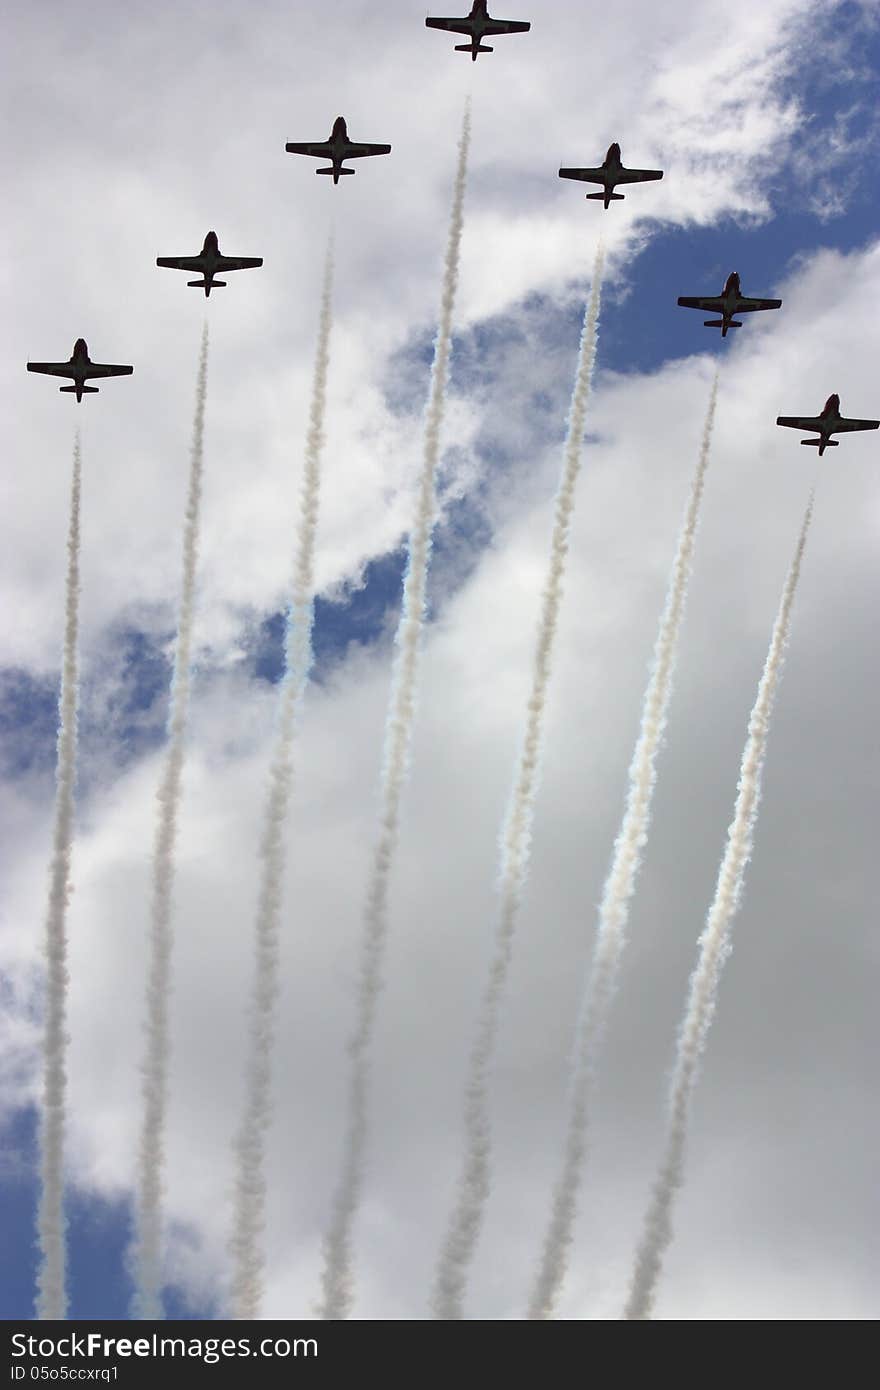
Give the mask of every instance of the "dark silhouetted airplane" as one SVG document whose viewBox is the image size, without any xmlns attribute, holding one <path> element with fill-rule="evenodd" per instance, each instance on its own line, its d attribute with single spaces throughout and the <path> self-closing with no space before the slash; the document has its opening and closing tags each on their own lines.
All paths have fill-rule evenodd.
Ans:
<svg viewBox="0 0 880 1390">
<path fill-rule="evenodd" d="M 734 320 L 736 314 L 756 311 L 778 309 L 783 302 L 778 299 L 749 298 L 742 295 L 740 289 L 740 279 L 738 273 L 734 271 L 729 276 L 719 297 L 679 297 L 677 302 L 679 306 L 697 309 L 712 313 L 719 313 L 723 316 L 719 319 L 705 321 L 704 326 L 720 327 L 725 338 L 729 328 L 743 326 Z"/>
<path fill-rule="evenodd" d="M 316 169 L 316 174 L 332 174 L 334 185 L 338 184 L 340 175 L 355 174 L 355 169 L 342 168 L 342 161 L 346 159 L 389 154 L 392 146 L 385 144 L 370 144 L 351 142 L 348 137 L 345 119 L 340 115 L 335 121 L 328 141 L 313 143 L 296 143 L 288 142 L 285 147 L 287 152 L 321 158 L 326 158 L 332 161 L 331 167 Z"/>
<path fill-rule="evenodd" d="M 827 447 L 837 447 L 839 442 L 830 438 L 832 434 L 845 432 L 877 429 L 880 425 L 880 420 L 848 419 L 840 416 L 840 397 L 833 393 L 828 399 L 819 417 L 777 417 L 777 425 L 790 427 L 806 431 L 817 431 L 821 436 L 817 439 L 801 439 L 801 445 L 818 446 L 820 458 Z"/>
<path fill-rule="evenodd" d="M 74 384 L 59 388 L 63 392 L 76 393 L 77 402 L 81 403 L 83 393 L 97 393 L 98 388 L 83 384 L 89 379 L 133 374 L 133 366 L 95 363 L 90 360 L 86 341 L 80 337 L 75 343 L 72 355 L 68 361 L 59 363 L 39 362 L 28 362 L 26 370 L 49 375 L 72 378 Z"/>
<path fill-rule="evenodd" d="M 628 169 L 622 165 L 619 144 L 615 142 L 610 145 L 602 166 L 598 168 L 560 168 L 558 177 L 603 184 L 604 191 L 585 195 L 588 200 L 602 200 L 607 211 L 611 200 L 623 200 L 624 195 L 613 193 L 615 185 L 662 179 L 664 173 L 660 170 L 650 170 Z"/>
<path fill-rule="evenodd" d="M 263 258 L 234 257 L 224 256 L 219 249 L 217 234 L 210 230 L 205 237 L 202 250 L 198 255 L 179 257 L 158 257 L 156 264 L 160 267 L 171 268 L 199 274 L 204 278 L 187 282 L 188 286 L 204 288 L 206 298 L 209 297 L 212 288 L 225 287 L 225 282 L 215 279 L 216 274 L 251 268 L 257 268 L 263 266 Z"/>
<path fill-rule="evenodd" d="M 468 16 L 461 18 L 426 18 L 425 26 L 471 36 L 467 44 L 455 45 L 455 51 L 470 52 L 473 62 L 480 53 L 489 53 L 495 51 L 492 47 L 482 43 L 482 38 L 508 34 L 526 32 L 530 30 L 530 22 L 501 20 L 492 18 L 487 12 L 487 0 L 475 0 Z"/>
</svg>

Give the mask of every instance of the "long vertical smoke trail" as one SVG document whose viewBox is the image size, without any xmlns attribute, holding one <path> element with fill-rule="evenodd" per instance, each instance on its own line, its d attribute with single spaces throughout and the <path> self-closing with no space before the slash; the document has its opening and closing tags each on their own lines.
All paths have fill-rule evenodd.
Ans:
<svg viewBox="0 0 880 1390">
<path fill-rule="evenodd" d="M 36 1316 L 41 1319 L 65 1319 L 67 1312 L 65 1224 L 63 1212 L 63 1163 L 66 1095 L 66 1017 L 68 985 L 66 919 L 71 883 L 71 856 L 74 821 L 77 731 L 81 453 L 80 435 L 77 431 L 74 447 L 68 539 L 64 638 L 57 746 L 55 819 L 45 942 L 47 977 L 45 1013 L 43 1108 L 40 1139 L 40 1193 L 37 1221 L 40 1262 L 37 1275 Z"/>
<path fill-rule="evenodd" d="M 139 1154 L 133 1257 L 135 1281 L 133 1315 L 147 1320 L 163 1317 L 161 1294 L 162 1185 L 166 1128 L 169 1054 L 168 1015 L 171 969 L 172 934 L 171 915 L 175 849 L 190 690 L 190 663 L 202 488 L 204 427 L 208 355 L 208 322 L 203 328 L 197 377 L 196 402 L 183 545 L 183 573 L 177 637 L 168 719 L 168 741 L 164 771 L 157 793 L 158 815 L 154 844 L 149 942 L 150 958 L 146 996 L 145 1055 L 142 1067 L 143 1110 Z"/>
<path fill-rule="evenodd" d="M 313 618 L 314 561 L 332 313 L 333 244 L 329 244 L 326 256 L 303 479 L 292 592 L 287 615 L 284 674 L 279 690 L 277 740 L 271 765 L 259 852 L 262 864 L 255 929 L 255 970 L 250 1003 L 244 1111 L 235 1144 L 236 1167 L 235 1204 L 231 1251 L 234 1263 L 232 1289 L 233 1317 L 256 1320 L 263 1291 L 265 1256 L 262 1247 L 266 1205 L 265 1140 L 271 1117 L 272 1056 L 275 1036 L 275 1010 L 279 987 L 279 934 L 285 861 L 284 831 L 291 792 L 293 747 L 313 658 L 311 635 Z"/>
<path fill-rule="evenodd" d="M 406 779 L 415 706 L 418 660 L 423 622 L 435 500 L 435 478 L 438 462 L 450 355 L 453 311 L 458 280 L 470 131 L 470 103 L 468 99 L 463 117 L 447 244 L 440 313 L 425 423 L 423 462 L 415 518 L 410 538 L 401 615 L 396 636 L 396 657 L 384 737 L 380 819 L 366 897 L 355 1028 L 348 1045 L 351 1062 L 347 1126 L 341 1176 L 324 1245 L 321 1317 L 333 1321 L 349 1316 L 354 1298 L 351 1240 L 352 1225 L 360 1199 L 367 1134 L 367 1094 L 369 1079 L 369 1058 L 388 929 L 388 885 L 398 834 L 401 797 Z"/>
<path fill-rule="evenodd" d="M 586 413 L 595 359 L 605 245 L 600 240 L 595 259 L 590 297 L 584 319 L 550 548 L 549 572 L 540 616 L 523 743 L 500 840 L 500 916 L 492 961 L 469 1063 L 464 1109 L 465 1144 L 457 1196 L 437 1264 L 431 1302 L 435 1317 L 448 1320 L 461 1318 L 468 1269 L 474 1255 L 489 1191 L 490 1125 L 488 1111 L 488 1074 L 495 1046 L 501 1002 L 512 955 L 514 934 L 529 866 L 533 812 L 540 758 L 544 708 L 562 593 L 562 585 L 577 478 L 580 470 Z"/>
<path fill-rule="evenodd" d="M 640 729 L 630 767 L 625 809 L 599 909 L 596 940 L 590 976 L 582 1005 L 575 1048 L 568 1127 L 560 1175 L 555 1189 L 542 1257 L 539 1263 L 528 1312 L 530 1319 L 550 1319 L 565 1275 L 568 1252 L 572 1239 L 587 1144 L 587 1133 L 598 1059 L 616 989 L 619 964 L 626 942 L 629 908 L 647 839 L 656 775 L 656 761 L 667 720 L 679 635 L 685 607 L 712 436 L 718 388 L 717 372 L 711 390 L 699 456 L 681 527 L 642 709 Z"/>
<path fill-rule="evenodd" d="M 652 1189 L 623 1316 L 626 1320 L 649 1319 L 664 1256 L 672 1238 L 671 1216 L 675 1193 L 683 1183 L 685 1150 L 691 1101 L 715 1008 L 722 969 L 731 949 L 730 928 L 741 899 L 746 866 L 751 856 L 761 790 L 761 778 L 771 716 L 789 635 L 792 611 L 814 502 L 811 492 L 794 556 L 783 591 L 756 700 L 751 713 L 739 776 L 737 800 L 713 899 L 699 943 L 698 962 L 691 977 L 687 1005 L 679 1036 L 671 1088 L 666 1148 Z"/>
</svg>

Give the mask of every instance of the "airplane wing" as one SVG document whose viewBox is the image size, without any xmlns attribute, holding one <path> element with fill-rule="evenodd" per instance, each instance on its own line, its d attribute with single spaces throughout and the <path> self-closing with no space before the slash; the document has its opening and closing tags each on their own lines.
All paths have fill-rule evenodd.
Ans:
<svg viewBox="0 0 880 1390">
<path fill-rule="evenodd" d="M 805 431 L 820 432 L 821 420 L 817 417 L 785 417 L 779 416 L 776 421 L 777 425 L 790 427 Z"/>
<path fill-rule="evenodd" d="M 257 268 L 263 266 L 263 258 L 247 257 L 234 257 L 220 256 L 217 269 L 221 272 L 226 272 L 251 268 Z"/>
<path fill-rule="evenodd" d="M 663 171 L 659 170 L 622 169 L 614 177 L 614 183 L 632 183 L 645 181 L 660 180 L 663 176 Z"/>
<path fill-rule="evenodd" d="M 599 168 L 559 168 L 558 177 L 604 184 L 606 180 L 606 171 Z"/>
<path fill-rule="evenodd" d="M 387 154 L 391 152 L 391 146 L 387 144 L 378 144 L 352 143 L 347 147 L 344 159 L 383 155 Z"/>
<path fill-rule="evenodd" d="M 782 301 L 777 299 L 740 298 L 735 311 L 737 314 L 747 312 L 776 309 L 781 307 Z"/>
<path fill-rule="evenodd" d="M 27 362 L 27 370 L 33 372 L 63 377 L 75 378 L 76 374 L 72 369 L 70 362 L 59 363 L 37 362 Z"/>
<path fill-rule="evenodd" d="M 833 433 L 875 429 L 880 428 L 880 421 L 841 418 Z"/>
<path fill-rule="evenodd" d="M 513 21 L 489 19 L 486 31 L 489 35 L 515 33 L 526 32 L 530 30 L 530 22 Z"/>
<path fill-rule="evenodd" d="M 88 367 L 83 374 L 83 379 L 128 375 L 133 374 L 133 366 L 125 365 L 90 363 Z"/>
<path fill-rule="evenodd" d="M 723 301 L 720 297 L 679 297 L 677 301 L 679 306 L 697 309 L 710 312 L 719 313 L 722 311 Z"/>
<path fill-rule="evenodd" d="M 432 27 L 437 29 L 449 31 L 470 36 L 472 33 L 472 27 L 468 19 L 444 18 L 426 18 L 425 22 L 427 27 Z"/>
<path fill-rule="evenodd" d="M 158 267 L 173 268 L 193 272 L 201 272 L 204 268 L 204 259 L 200 256 L 168 257 L 158 257 L 156 263 Z"/>
<path fill-rule="evenodd" d="M 320 158 L 330 158 L 330 143 L 326 141 L 325 142 L 309 143 L 302 143 L 288 142 L 285 146 L 286 151 L 291 153 L 312 156 Z"/>
</svg>

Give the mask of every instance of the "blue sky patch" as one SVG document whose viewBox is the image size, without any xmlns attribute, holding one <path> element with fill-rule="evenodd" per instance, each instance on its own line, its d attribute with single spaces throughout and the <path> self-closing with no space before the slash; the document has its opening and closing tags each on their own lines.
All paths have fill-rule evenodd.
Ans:
<svg viewBox="0 0 880 1390">
<path fill-rule="evenodd" d="M 65 1205 L 68 1227 L 68 1287 L 71 1300 L 69 1316 L 74 1319 L 128 1319 L 133 1287 L 126 1270 L 127 1249 L 131 1238 L 131 1207 L 127 1201 L 112 1202 L 68 1188 Z M 35 1233 L 38 1192 L 37 1112 L 31 1106 L 14 1112 L 5 1126 L 2 1141 L 4 1179 L 0 1204 L 0 1221 L 4 1233 L 0 1248 L 0 1307 L 6 1320 L 33 1318 L 38 1256 Z M 215 1309 L 192 1307 L 174 1287 L 166 1287 L 163 1294 L 167 1318 L 189 1320 L 215 1316 Z"/>
<path fill-rule="evenodd" d="M 0 766 L 4 778 L 12 780 L 33 772 L 55 775 L 59 683 L 57 678 L 32 676 L 21 668 L 6 668 L 0 671 Z"/>
</svg>

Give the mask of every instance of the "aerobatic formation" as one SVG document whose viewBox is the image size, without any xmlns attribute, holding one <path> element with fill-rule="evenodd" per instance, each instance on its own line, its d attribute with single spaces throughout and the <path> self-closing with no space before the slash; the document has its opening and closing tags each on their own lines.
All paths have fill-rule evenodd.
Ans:
<svg viewBox="0 0 880 1390">
<path fill-rule="evenodd" d="M 353 1231 L 365 1175 L 371 1049 L 388 928 L 388 898 L 417 706 L 418 674 L 463 222 L 471 120 L 467 103 L 460 139 L 424 436 L 424 461 L 408 556 L 381 772 L 381 810 L 365 900 L 363 946 L 341 1171 L 324 1251 L 322 1317 L 347 1318 L 356 1297 Z M 330 348 L 333 251 L 327 247 L 294 578 L 288 609 L 285 673 L 279 688 L 279 728 L 267 787 L 243 1116 L 233 1143 L 236 1183 L 230 1241 L 233 1317 L 259 1317 L 265 1280 L 266 1136 L 269 1129 L 284 860 L 283 834 L 292 785 L 294 741 L 312 661 L 311 633 L 321 454 Z M 463 1163 L 430 1298 L 435 1317 L 462 1318 L 467 1279 L 491 1190 L 490 1071 L 519 910 L 528 878 L 544 714 L 597 342 L 605 247 L 600 239 L 583 324 L 522 741 L 500 834 L 499 924 L 465 1087 Z M 569 1122 L 542 1251 L 535 1266 L 527 1317 L 551 1318 L 570 1257 L 600 1050 L 615 995 L 629 912 L 645 845 L 709 458 L 718 387 L 715 373 L 694 481 L 681 525 L 632 762 L 623 817 L 601 903 L 591 970 L 586 975 L 573 1051 Z M 164 1172 L 170 1059 L 168 1000 L 172 971 L 172 890 L 188 705 L 202 479 L 208 343 L 205 325 L 199 361 L 189 489 L 185 514 L 182 586 L 164 776 L 159 787 L 150 920 L 140 1147 L 130 1264 L 135 1278 L 134 1316 L 162 1317 Z M 646 1216 L 624 1318 L 649 1317 L 670 1233 L 673 1197 L 683 1178 L 688 1116 L 754 835 L 767 737 L 813 505 L 811 493 L 749 724 L 735 810 L 681 1028 L 668 1113 L 667 1143 Z M 64 1317 L 68 1307 L 63 1189 L 66 1076 L 66 908 L 71 886 L 77 715 L 77 658 L 81 456 L 78 436 L 74 456 L 56 790 L 56 824 L 45 951 L 47 965 L 36 1312 L 40 1318 Z M 485 39 L 530 31 L 530 22 L 492 18 L 485 0 L 477 0 L 462 18 L 426 17 L 425 26 L 467 37 L 455 50 L 472 56 L 494 52 Z M 225 256 L 212 230 L 195 256 L 157 256 L 156 266 L 188 272 L 206 297 L 227 283 L 218 276 L 263 265 L 262 257 Z M 285 152 L 330 161 L 314 171 L 339 183 L 347 160 L 391 154 L 391 144 L 356 143 L 339 115 L 326 141 L 286 143 Z M 609 209 L 617 186 L 661 180 L 663 170 L 626 168 L 615 140 L 600 166 L 559 168 L 559 178 L 601 185 L 585 196 Z M 705 327 L 740 328 L 739 314 L 780 309 L 781 299 L 746 297 L 733 270 L 719 295 L 678 297 L 678 306 L 709 312 Z M 81 337 L 66 362 L 27 362 L 27 371 L 71 379 L 61 390 L 82 397 L 99 389 L 87 381 L 133 373 L 133 366 L 93 362 Z M 831 394 L 819 416 L 778 416 L 776 424 L 818 434 L 800 441 L 824 454 L 839 433 L 878 429 L 880 421 L 843 417 L 838 394 Z"/>
</svg>

